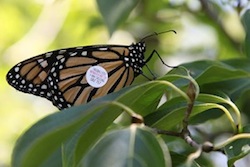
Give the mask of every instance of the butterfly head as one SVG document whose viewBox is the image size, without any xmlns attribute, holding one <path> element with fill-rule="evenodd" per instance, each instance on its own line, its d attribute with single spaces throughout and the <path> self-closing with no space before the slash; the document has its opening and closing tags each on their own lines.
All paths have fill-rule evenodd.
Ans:
<svg viewBox="0 0 250 167">
<path fill-rule="evenodd" d="M 146 50 L 146 47 L 145 42 L 137 42 L 139 43 L 135 43 L 131 44 L 128 48 L 129 49 L 129 53 L 128 57 L 124 57 L 126 64 L 127 67 L 132 67 L 135 73 L 139 75 L 140 74 L 142 73 L 142 68 L 145 64 L 144 54 Z"/>
</svg>

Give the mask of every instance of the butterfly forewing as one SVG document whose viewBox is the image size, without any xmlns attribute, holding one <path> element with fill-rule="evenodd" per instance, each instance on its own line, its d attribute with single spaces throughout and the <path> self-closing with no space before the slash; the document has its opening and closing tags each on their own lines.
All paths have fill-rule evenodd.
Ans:
<svg viewBox="0 0 250 167">
<path fill-rule="evenodd" d="M 21 62 L 12 68 L 7 75 L 7 80 L 10 85 L 23 92 L 29 93 L 48 98 L 56 106 L 60 109 L 66 108 L 71 106 L 85 103 L 91 100 L 105 95 L 112 92 L 117 91 L 126 86 L 131 84 L 136 76 L 142 72 L 141 69 L 145 62 L 144 60 L 145 44 L 140 42 L 129 46 L 113 45 L 101 45 L 71 48 L 58 50 L 46 53 Z M 90 86 L 86 79 L 86 73 L 89 68 L 95 66 L 99 66 L 105 69 L 108 75 L 107 83 L 103 87 L 98 88 Z"/>
<path fill-rule="evenodd" d="M 53 54 L 49 53 L 45 53 L 47 54 L 40 55 L 29 59 L 20 63 L 19 63 L 10 70 L 7 75 L 7 79 L 8 83 L 17 89 L 26 93 L 31 93 L 40 96 L 48 98 L 50 101 L 51 97 L 46 94 L 48 88 L 47 77 L 50 71 L 51 67 L 55 61 L 55 57 L 51 56 Z"/>
</svg>

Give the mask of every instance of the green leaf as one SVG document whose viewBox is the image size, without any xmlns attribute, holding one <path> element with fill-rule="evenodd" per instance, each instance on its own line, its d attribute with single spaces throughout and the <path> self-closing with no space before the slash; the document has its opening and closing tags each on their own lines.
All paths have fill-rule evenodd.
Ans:
<svg viewBox="0 0 250 167">
<path fill-rule="evenodd" d="M 228 61 L 222 62 L 206 60 L 198 61 L 190 63 L 184 64 L 183 64 L 187 69 L 191 71 L 192 76 L 196 79 L 199 84 L 199 85 L 211 83 L 218 82 L 235 79 L 244 78 L 250 77 L 249 71 L 245 71 L 247 67 L 249 69 L 250 60 L 246 59 L 235 59 Z M 239 64 L 243 64 L 240 67 Z"/>
<path fill-rule="evenodd" d="M 170 153 L 172 160 L 172 166 L 175 167 L 185 167 L 187 166 L 186 161 L 188 157 L 181 154 L 176 153 L 174 152 L 170 152 Z M 195 160 L 192 165 L 189 167 L 200 167 L 200 166 Z"/>
<path fill-rule="evenodd" d="M 222 62 L 212 61 L 208 60 L 204 61 L 199 61 L 191 63 L 186 64 L 182 65 L 185 66 L 191 73 L 198 83 L 200 87 L 200 92 L 210 93 L 214 93 L 223 92 L 229 96 L 232 100 L 239 98 L 241 94 L 248 90 L 250 90 L 250 60 L 248 59 L 232 59 L 234 60 L 229 60 Z"/>
<path fill-rule="evenodd" d="M 139 113 L 146 115 L 154 110 L 157 106 L 159 101 L 167 86 L 161 82 L 153 81 L 134 87 L 129 87 L 117 92 L 95 100 L 87 104 L 67 109 L 49 116 L 41 120 L 32 127 L 21 137 L 17 143 L 14 151 L 12 164 L 16 167 L 16 165 L 29 167 L 44 164 L 48 161 L 55 152 L 60 152 L 62 145 L 63 153 L 63 165 L 68 166 L 77 165 L 80 160 L 89 149 L 113 122 L 115 118 L 121 114 L 122 110 L 119 106 L 115 106 L 111 101 L 116 99 L 124 105 L 127 105 Z M 61 155 L 59 154 L 57 159 L 61 159 Z M 33 162 L 28 160 L 33 159 Z"/>
<path fill-rule="evenodd" d="M 170 100 L 165 103 L 157 109 L 157 111 L 145 117 L 145 123 L 150 126 L 153 127 L 166 130 L 170 130 L 180 125 L 181 124 L 185 114 L 184 114 L 187 108 L 187 102 L 182 98 L 178 97 Z M 192 114 L 191 112 L 190 119 L 192 120 L 191 124 L 193 122 L 200 123 L 200 121 L 194 120 L 191 119 L 199 114 L 201 114 L 201 116 L 209 110 L 210 112 L 215 111 L 219 111 L 213 109 L 218 109 L 219 105 L 215 103 L 198 103 L 193 106 Z M 213 118 L 214 117 L 213 113 L 210 113 L 210 117 L 206 118 L 207 120 L 212 117 Z M 198 118 L 199 117 L 195 118 L 198 119 Z"/>
<path fill-rule="evenodd" d="M 102 138 L 88 154 L 83 161 L 83 166 L 90 167 L 95 167 L 126 166 L 135 167 L 142 166 L 149 166 L 166 167 L 171 166 L 171 162 L 168 150 L 166 145 L 150 131 L 144 127 L 140 127 L 134 124 L 128 128 L 121 130 L 114 131 L 107 134 Z"/>
<path fill-rule="evenodd" d="M 250 9 L 249 9 L 247 10 L 246 10 L 244 14 L 242 16 L 241 20 L 246 33 L 245 42 L 245 49 L 247 57 L 250 57 Z"/>
<path fill-rule="evenodd" d="M 38 166 L 46 162 L 54 152 L 60 148 L 63 142 L 65 142 L 73 135 L 79 131 L 79 129 L 82 129 L 81 134 L 81 140 L 88 138 L 88 141 L 85 141 L 82 147 L 77 148 L 81 156 L 85 153 L 88 148 L 97 140 L 99 136 L 103 134 L 108 126 L 113 122 L 115 118 L 121 114 L 122 110 L 118 107 L 101 101 L 105 101 L 105 99 L 111 99 L 116 97 L 119 93 L 118 93 L 107 96 L 107 98 L 99 99 L 93 101 L 85 105 L 74 107 L 62 111 L 51 115 L 41 120 L 34 125 L 21 136 L 16 144 L 13 154 L 12 161 L 12 166 L 29 167 Z"/>
<path fill-rule="evenodd" d="M 148 82 L 144 84 L 137 86 L 132 89 L 131 89 L 125 93 L 126 94 L 120 96 L 117 100 L 117 101 L 121 102 L 126 105 L 127 105 L 136 112 L 136 113 L 141 115 L 144 116 L 154 111 L 157 107 L 161 98 L 165 91 L 168 87 L 165 85 L 156 81 L 152 81 L 154 82 Z"/>
<path fill-rule="evenodd" d="M 234 125 L 242 126 L 238 124 L 241 122 L 237 122 L 240 116 L 239 115 L 238 116 L 239 112 L 237 108 L 231 100 L 229 99 L 225 97 L 225 98 L 219 96 L 208 94 L 199 94 L 199 95 L 196 100 L 196 103 L 200 103 L 211 104 L 211 103 L 220 104 L 224 106 L 230 106 L 231 109 L 229 113 L 229 110 L 225 110 L 228 111 L 225 113 L 224 111 L 224 114 L 227 114 L 228 118 L 228 119 L 232 121 L 232 115 L 235 115 L 235 119 L 236 123 Z M 193 123 L 201 123 L 214 118 L 217 118 L 223 114 L 220 108 L 214 108 L 206 111 L 201 114 L 198 114 L 198 115 L 191 118 L 190 122 Z M 226 109 L 225 107 L 224 109 Z"/>
<path fill-rule="evenodd" d="M 81 158 L 97 140 L 105 131 L 112 123 L 117 116 L 118 116 L 122 113 L 122 109 L 120 109 L 116 106 L 113 106 L 108 103 L 104 105 L 97 105 L 96 109 L 95 109 L 97 113 L 96 114 L 91 116 L 85 123 L 81 125 L 82 126 L 76 130 L 74 138 L 71 138 L 69 142 L 65 144 L 64 160 L 69 158 L 68 154 L 69 155 L 74 157 L 73 160 L 74 163 L 72 163 L 72 159 L 64 165 L 67 166 L 71 166 L 75 163 L 77 164 L 80 160 Z"/>
<path fill-rule="evenodd" d="M 146 115 L 151 112 L 155 110 L 165 89 L 166 89 L 166 85 L 155 82 L 147 82 L 147 83 L 140 85 L 134 87 L 130 89 L 123 94 L 120 95 L 116 100 L 124 105 L 126 105 L 135 112 L 139 114 Z M 79 130 L 70 141 L 65 144 L 64 149 L 64 160 L 65 160 L 64 164 L 65 166 L 69 166 L 73 164 L 77 164 L 82 156 L 84 155 L 84 152 L 89 148 L 85 145 L 90 141 L 94 141 L 93 140 L 90 136 L 92 135 L 91 134 L 85 135 L 83 135 L 85 129 L 90 127 L 83 126 L 82 128 L 79 128 Z M 98 124 L 103 125 L 105 125 L 105 122 L 103 124 L 102 120 L 98 120 Z M 94 129 L 91 131 L 98 131 L 98 129 Z M 105 99 L 105 97 L 101 98 L 99 99 Z M 103 121 L 106 121 L 106 119 L 103 119 Z M 109 109 L 112 110 L 112 108 Z"/>
<path fill-rule="evenodd" d="M 112 34 L 122 22 L 126 22 L 125 21 L 131 12 L 135 7 L 139 1 L 140 0 L 97 0 L 97 4 L 101 14 L 104 19 L 105 23 L 107 26 L 110 34 Z"/>
<path fill-rule="evenodd" d="M 162 105 L 153 113 L 148 115 L 144 118 L 145 124 L 151 127 L 153 127 L 165 129 L 171 129 L 180 123 L 184 116 L 184 112 L 186 108 L 187 104 L 187 103 L 183 98 L 179 97 L 177 97 L 169 100 Z"/>
<path fill-rule="evenodd" d="M 243 138 L 245 139 L 240 139 L 233 142 L 229 144 L 225 147 L 225 152 L 228 158 L 228 166 L 231 167 L 233 166 L 236 161 L 244 157 L 250 153 L 250 139 L 248 138 Z M 248 125 L 243 128 L 243 133 L 250 133 L 250 125 Z"/>
<path fill-rule="evenodd" d="M 196 80 L 200 85 L 211 83 L 220 82 L 229 80 L 234 79 L 238 79 L 244 77 L 250 77 L 250 74 L 242 70 L 229 67 L 213 65 L 205 70 Z"/>
<path fill-rule="evenodd" d="M 177 127 L 182 121 L 187 105 L 188 98 L 186 98 L 185 93 L 167 80 L 170 80 L 183 86 L 189 79 L 185 78 L 180 75 L 173 75 L 169 77 L 163 77 L 159 80 L 148 82 L 140 85 L 127 87 L 118 92 L 113 93 L 101 98 L 96 99 L 89 103 L 81 106 L 73 107 L 51 115 L 41 120 L 32 127 L 21 137 L 17 143 L 13 154 L 13 158 L 12 162 L 13 166 L 23 166 L 27 167 L 32 166 L 45 166 L 51 163 L 53 158 L 58 160 L 54 162 L 59 164 L 61 159 L 64 167 L 71 166 L 78 166 L 82 159 L 91 148 L 106 131 L 117 117 L 125 110 L 131 110 L 127 113 L 137 113 L 145 117 L 145 124 L 158 128 L 165 129 L 171 129 Z M 191 116 L 191 118 L 199 114 L 203 114 L 205 111 L 213 109 L 219 106 L 216 102 L 222 102 L 207 96 L 205 99 L 198 101 L 194 106 Z M 166 91 L 172 90 L 176 92 L 176 96 L 169 98 L 169 100 L 157 109 L 160 100 L 163 94 Z M 204 74 L 201 71 L 199 77 Z M 205 103 L 210 100 L 209 104 Z M 123 105 L 117 105 L 118 103 Z M 62 150 L 62 156 L 60 153 Z"/>
<path fill-rule="evenodd" d="M 247 57 L 250 57 L 250 33 L 249 30 L 246 34 L 245 39 L 245 50 Z M 248 26 L 250 26 L 249 24 Z M 249 13 L 250 13 L 250 12 L 249 11 Z M 248 15 L 249 15 L 249 14 L 248 13 Z"/>
</svg>

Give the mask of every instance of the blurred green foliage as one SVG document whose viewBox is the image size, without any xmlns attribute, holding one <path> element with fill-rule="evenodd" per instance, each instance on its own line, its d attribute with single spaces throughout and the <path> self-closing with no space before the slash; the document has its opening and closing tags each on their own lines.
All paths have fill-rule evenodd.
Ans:
<svg viewBox="0 0 250 167">
<path fill-rule="evenodd" d="M 22 60 L 53 49 L 82 45 L 104 44 L 109 43 L 110 38 L 109 34 L 112 34 L 110 41 L 121 44 L 128 44 L 138 40 L 153 32 L 158 32 L 173 29 L 177 31 L 177 35 L 170 34 L 166 34 L 153 38 L 147 40 L 147 52 L 146 57 L 154 48 L 158 51 L 162 57 L 169 65 L 173 65 L 205 59 L 224 61 L 228 61 L 229 65 L 232 58 L 249 58 L 249 11 L 245 12 L 248 4 L 243 1 L 231 0 L 215 0 L 211 1 L 201 0 L 159 0 L 155 1 L 147 0 L 142 0 L 137 3 L 132 11 L 126 11 L 131 14 L 126 18 L 127 15 L 113 25 L 105 25 L 105 15 L 101 16 L 96 1 L 65 0 L 55 1 L 36 1 L 26 0 L 25 2 L 14 0 L 4 0 L 0 2 L 1 9 L 0 12 L 0 19 L 2 23 L 0 27 L 0 121 L 1 130 L 0 133 L 0 166 L 9 166 L 11 153 L 15 142 L 22 132 L 39 119 L 56 110 L 49 102 L 38 97 L 21 93 L 16 91 L 8 85 L 5 79 L 5 75 L 10 68 L 17 63 Z M 245 124 L 249 123 L 249 102 L 250 98 L 249 91 L 247 91 L 235 100 L 246 117 Z M 165 74 L 168 69 L 160 68 L 161 63 L 155 56 L 148 66 L 159 75 Z M 225 88 L 240 86 L 238 82 L 233 82 Z M 138 83 L 146 79 L 142 77 L 138 77 L 136 81 Z M 204 85 L 203 90 L 206 91 L 210 90 L 209 85 Z M 241 69 L 244 59 L 238 64 L 237 68 Z M 243 65 L 243 70 L 248 71 L 247 65 Z M 248 83 L 249 77 L 242 83 Z M 191 69 L 193 64 L 187 66 Z M 196 65 L 206 67 L 203 64 Z M 235 68 L 235 59 L 231 63 L 233 62 Z"/>
</svg>

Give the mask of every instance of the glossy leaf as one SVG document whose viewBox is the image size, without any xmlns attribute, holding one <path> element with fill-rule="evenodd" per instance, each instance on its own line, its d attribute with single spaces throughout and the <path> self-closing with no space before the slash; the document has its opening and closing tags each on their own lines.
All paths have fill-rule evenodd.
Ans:
<svg viewBox="0 0 250 167">
<path fill-rule="evenodd" d="M 125 21 L 131 12 L 137 4 L 140 1 L 136 0 L 121 0 L 123 1 L 117 0 L 97 0 L 97 4 L 100 11 L 100 13 L 101 13 L 105 23 L 107 26 L 110 34 L 112 34 L 122 22 L 126 22 Z"/>
<path fill-rule="evenodd" d="M 146 128 L 135 125 L 132 125 L 128 128 L 111 132 L 104 136 L 95 146 L 83 160 L 83 166 L 90 167 L 95 167 L 126 166 L 135 167 L 142 166 L 149 166 L 166 167 L 171 166 L 171 162 L 167 147 L 162 141 L 157 138 L 154 133 Z"/>
<path fill-rule="evenodd" d="M 116 100 L 124 105 L 128 105 L 127 106 L 138 114 L 146 115 L 147 114 L 155 110 L 163 93 L 166 88 L 166 85 L 155 82 L 149 82 L 138 86 L 136 86 L 130 89 L 125 93 L 119 96 Z M 89 129 L 89 127 L 84 126 L 80 128 L 79 128 L 78 132 L 65 144 L 64 148 L 65 166 L 69 166 L 73 164 L 77 164 L 79 162 L 80 158 L 84 156 L 84 152 L 89 148 L 85 144 L 89 142 L 94 140 L 90 137 L 92 135 L 90 134 L 86 135 L 85 136 L 84 131 Z M 99 119 L 98 124 L 102 125 L 106 124 L 101 122 L 103 121 Z M 102 120 L 105 121 L 110 117 L 106 116 L 106 118 Z M 100 99 L 105 99 L 105 97 L 104 97 Z M 111 107 L 110 110 L 114 110 Z M 93 129 L 93 131 L 98 131 L 94 129 Z"/>
<path fill-rule="evenodd" d="M 127 105 L 137 113 L 143 116 L 144 116 L 154 111 L 157 107 L 162 96 L 165 92 L 165 90 L 169 88 L 165 85 L 156 81 L 154 82 L 149 82 L 135 87 L 118 98 L 117 101 L 121 102 L 126 105 Z"/>
<path fill-rule="evenodd" d="M 174 152 L 170 152 L 172 160 L 173 160 L 172 162 L 172 166 L 175 167 L 185 167 L 187 166 L 186 161 L 188 157 L 181 154 L 176 153 Z M 200 167 L 200 166 L 195 160 L 191 166 L 192 167 Z"/>
<path fill-rule="evenodd" d="M 155 112 L 145 117 L 145 122 L 146 124 L 156 128 L 168 130 L 175 128 L 176 126 L 181 124 L 184 117 L 187 106 L 187 105 L 186 101 L 179 97 L 178 98 L 174 98 L 170 100 L 165 103 Z M 199 114 L 201 114 L 201 117 L 205 117 L 202 114 L 209 110 L 211 112 L 215 111 L 219 111 L 222 113 L 224 112 L 220 111 L 220 107 L 224 107 L 214 103 L 198 103 L 194 105 L 190 118 L 191 119 Z M 213 113 L 210 113 L 210 117 L 206 118 L 206 121 L 214 117 Z M 211 101 L 215 101 L 215 98 L 210 97 Z M 235 128 L 233 122 L 232 124 L 233 128 Z M 198 121 L 199 124 L 202 121 Z M 197 123 L 198 122 L 193 120 L 193 121 Z M 199 119 L 198 117 L 195 119 Z M 216 109 L 218 110 L 213 110 Z"/>
<path fill-rule="evenodd" d="M 122 111 L 122 109 L 104 102 L 109 99 L 114 99 L 120 93 L 118 93 L 107 96 L 105 99 L 97 99 L 92 102 L 85 105 L 74 107 L 58 112 L 47 117 L 41 120 L 34 125 L 26 132 L 21 136 L 16 144 L 13 154 L 12 162 L 13 166 L 23 166 L 27 167 L 38 166 L 46 162 L 49 157 L 57 150 L 61 148 L 63 142 L 67 141 L 71 136 L 78 132 L 80 128 L 86 128 L 81 132 L 81 136 L 88 136 L 89 142 L 85 142 L 85 148 L 81 147 L 82 154 L 89 148 L 106 129 Z"/>
<path fill-rule="evenodd" d="M 114 120 L 125 110 L 129 109 L 129 113 L 136 113 L 144 116 L 145 124 L 156 128 L 168 130 L 180 127 L 189 101 L 185 92 L 186 86 L 190 81 L 185 75 L 175 74 L 169 74 L 157 80 L 134 86 L 128 87 L 120 91 L 95 100 L 87 104 L 76 107 L 73 107 L 51 115 L 41 120 L 32 127 L 21 137 L 16 145 L 13 155 L 13 166 L 39 166 L 46 166 L 53 162 L 53 158 L 56 159 L 55 164 L 62 164 L 64 167 L 80 165 L 81 161 L 89 152 L 92 147 L 113 123 Z M 246 79 L 250 76 L 247 70 L 238 69 L 239 65 L 231 66 L 229 61 L 227 65 L 223 63 L 214 63 L 208 60 L 204 66 L 194 63 L 193 70 L 196 78 L 203 87 L 217 83 L 229 82 L 233 79 Z M 205 115 L 208 112 L 216 112 L 224 106 L 215 103 L 224 103 L 223 99 L 216 96 L 205 96 L 201 94 L 196 100 L 190 118 L 190 124 L 197 123 L 201 123 L 205 120 L 211 119 L 213 114 Z M 164 93 L 170 91 L 175 92 L 174 96 L 169 96 L 169 100 L 158 108 L 160 99 Z M 230 118 L 233 127 L 235 128 L 234 120 Z M 180 89 L 176 85 L 183 87 Z M 245 89 L 249 88 L 246 84 Z M 221 75 L 226 77 L 220 78 Z M 31 159 L 34 161 L 29 161 Z"/>
<path fill-rule="evenodd" d="M 211 93 L 215 93 L 222 92 L 226 94 L 234 101 L 234 100 L 239 98 L 243 92 L 245 92 L 250 89 L 250 60 L 248 59 L 232 59 L 234 60 L 229 60 L 222 62 L 217 62 L 208 60 L 202 61 L 198 61 L 190 63 L 184 65 L 189 71 L 190 69 L 191 74 L 196 80 L 198 83 L 200 87 L 200 91 L 202 92 Z"/>
<path fill-rule="evenodd" d="M 93 101 L 85 105 L 71 108 L 47 117 L 36 124 L 21 137 L 15 148 L 13 159 L 13 164 L 22 164 L 19 166 L 34 166 L 45 163 L 53 153 L 63 148 L 63 162 L 64 166 L 69 166 L 73 164 L 77 164 L 87 151 L 103 133 L 107 127 L 111 125 L 114 120 L 123 110 L 118 106 L 114 106 L 110 100 L 113 100 L 119 96 L 117 100 L 137 111 L 142 114 L 146 114 L 155 109 L 166 87 L 166 85 L 155 82 L 150 82 L 136 87 L 131 87 L 124 89 L 121 91 Z M 121 96 L 121 92 L 127 91 L 128 92 Z M 31 157 L 34 161 L 28 161 Z M 131 99 L 130 95 L 133 95 Z M 57 158 L 61 160 L 61 157 Z"/>
<path fill-rule="evenodd" d="M 249 9 L 247 10 L 246 10 L 242 16 L 241 20 L 244 28 L 245 30 L 246 35 L 245 38 L 245 50 L 247 57 L 250 57 L 250 45 L 249 47 L 250 41 L 250 9 Z"/>
<path fill-rule="evenodd" d="M 236 67 L 232 64 L 229 65 L 225 63 L 219 62 L 210 61 L 206 60 L 207 61 L 199 61 L 192 63 L 184 65 L 187 69 L 189 69 L 194 76 L 195 76 L 196 80 L 199 84 L 200 85 L 212 83 L 225 81 L 234 79 L 245 78 L 250 77 L 250 74 L 242 69 L 240 69 Z M 243 60 L 233 60 L 236 61 L 245 61 Z M 249 63 L 243 63 L 246 65 L 248 64 L 249 66 Z"/>
<path fill-rule="evenodd" d="M 228 158 L 228 166 L 231 167 L 233 166 L 236 161 L 244 157 L 250 153 L 250 148 L 249 144 L 250 142 L 250 138 L 244 138 L 235 141 L 229 144 L 225 147 L 225 151 Z M 243 133 L 250 133 L 250 125 L 248 125 L 243 128 Z"/>
</svg>

